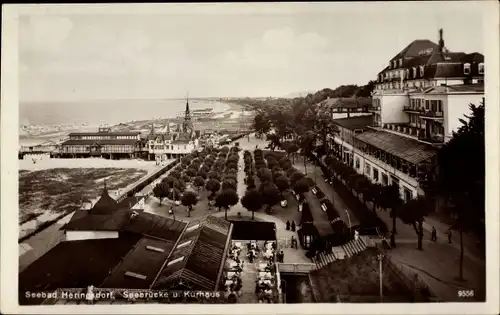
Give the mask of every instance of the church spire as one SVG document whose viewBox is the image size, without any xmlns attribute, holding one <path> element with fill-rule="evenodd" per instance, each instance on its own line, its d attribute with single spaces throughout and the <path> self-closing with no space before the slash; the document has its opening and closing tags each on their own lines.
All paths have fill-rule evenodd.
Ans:
<svg viewBox="0 0 500 315">
<path fill-rule="evenodd" d="M 184 119 L 183 128 L 183 132 L 188 132 L 188 128 L 191 129 L 191 118 L 189 104 L 189 94 L 187 94 L 186 101 L 185 115 Z"/>
</svg>

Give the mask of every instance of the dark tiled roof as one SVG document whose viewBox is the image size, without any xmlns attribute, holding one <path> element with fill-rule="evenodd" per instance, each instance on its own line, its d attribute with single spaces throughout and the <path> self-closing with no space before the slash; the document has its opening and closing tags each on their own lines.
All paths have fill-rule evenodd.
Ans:
<svg viewBox="0 0 500 315">
<path fill-rule="evenodd" d="M 472 84 L 470 85 L 456 85 L 438 86 L 432 87 L 426 90 L 425 93 L 434 94 L 439 94 L 453 92 L 477 92 L 481 93 L 482 91 L 484 94 L 484 85 L 482 84 Z"/>
<path fill-rule="evenodd" d="M 139 240 L 141 236 L 133 235 L 129 235 L 114 239 L 85 240 L 61 242 L 34 262 L 19 274 L 19 296 L 21 304 L 38 304 L 42 302 L 41 300 L 25 299 L 25 291 L 48 291 L 60 288 L 79 288 L 86 287 L 90 285 L 99 286 L 109 273 Z"/>
<path fill-rule="evenodd" d="M 392 61 L 395 59 L 413 57 L 417 57 L 419 56 L 419 52 L 428 49 L 432 47 L 433 51 L 439 50 L 439 45 L 429 40 L 425 39 L 426 40 L 416 40 L 411 43 L 407 46 L 399 53 L 390 60 Z"/>
<path fill-rule="evenodd" d="M 434 156 L 437 154 L 437 150 L 433 146 L 425 144 L 413 139 L 382 131 L 367 131 L 356 136 L 356 138 L 363 142 L 371 145 L 388 153 L 414 164 L 418 163 Z"/>
<path fill-rule="evenodd" d="M 155 277 L 172 250 L 175 242 L 149 238 L 144 236 L 127 255 L 123 258 L 122 262 L 118 265 L 100 286 L 104 288 L 118 288 L 147 289 L 153 282 Z M 136 278 L 125 275 L 127 271 L 142 275 L 146 277 L 145 279 Z M 164 251 L 162 252 L 154 249 L 160 249 Z M 148 247 L 153 248 L 148 250 Z"/>
<path fill-rule="evenodd" d="M 370 115 L 366 115 L 368 116 L 359 116 L 347 118 L 335 119 L 334 118 L 333 122 L 344 128 L 346 128 L 352 130 L 357 129 L 361 129 L 365 130 L 368 126 L 372 125 L 373 119 L 374 118 Z"/>
<path fill-rule="evenodd" d="M 123 231 L 131 232 L 159 238 L 164 240 L 175 241 L 180 235 L 184 229 L 186 223 L 179 221 L 145 212 L 140 212 L 139 214 L 125 223 L 122 228 Z"/>
<path fill-rule="evenodd" d="M 133 145 L 135 144 L 139 141 L 135 139 L 128 139 L 106 140 L 79 140 L 75 139 L 73 140 L 68 140 L 62 143 L 61 145 L 91 145 L 96 144 L 100 146 L 105 145 Z"/>
<path fill-rule="evenodd" d="M 180 244 L 191 241 L 188 245 L 174 250 L 169 258 L 169 262 L 184 256 L 182 261 L 177 262 L 170 265 L 166 264 L 164 269 L 160 273 L 157 280 L 153 285 L 154 288 L 168 289 L 173 287 L 181 281 L 192 285 L 191 289 L 208 290 L 216 290 L 216 285 L 217 281 L 220 276 L 219 271 L 225 258 L 225 247 L 227 242 L 230 237 L 231 223 L 223 219 L 210 216 L 199 222 L 191 222 L 177 243 Z M 188 232 L 189 227 L 193 227 L 200 223 L 200 227 Z"/>
<path fill-rule="evenodd" d="M 89 212 L 90 211 L 93 214 L 110 214 L 114 212 L 115 210 L 119 208 L 119 204 L 113 198 L 109 196 L 109 193 L 107 189 L 104 189 L 99 199 Z"/>
<path fill-rule="evenodd" d="M 136 136 L 140 134 L 140 132 L 89 132 L 80 132 L 82 133 L 76 132 L 78 133 L 70 133 L 69 136 Z"/>
<path fill-rule="evenodd" d="M 118 210 L 111 214 L 91 214 L 89 210 L 76 210 L 71 219 L 62 229 L 69 231 L 119 231 L 123 226 L 128 219 L 129 215 L 128 211 L 122 210 Z"/>
<path fill-rule="evenodd" d="M 480 54 L 480 53 L 475 52 L 473 53 L 467 54 L 462 57 L 461 60 L 463 62 L 475 63 L 484 62 L 484 55 Z"/>
</svg>

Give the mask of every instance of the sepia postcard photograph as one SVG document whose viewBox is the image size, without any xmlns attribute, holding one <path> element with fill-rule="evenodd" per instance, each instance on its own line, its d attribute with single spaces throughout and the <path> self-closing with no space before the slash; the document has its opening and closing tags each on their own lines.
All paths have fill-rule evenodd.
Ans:
<svg viewBox="0 0 500 315">
<path fill-rule="evenodd" d="M 223 314 L 499 314 L 499 278 L 499 4 L 495 1 L 432 1 L 376 2 L 327 2 L 127 4 L 4 5 L 2 11 L 1 190 L 1 313 Z"/>
</svg>

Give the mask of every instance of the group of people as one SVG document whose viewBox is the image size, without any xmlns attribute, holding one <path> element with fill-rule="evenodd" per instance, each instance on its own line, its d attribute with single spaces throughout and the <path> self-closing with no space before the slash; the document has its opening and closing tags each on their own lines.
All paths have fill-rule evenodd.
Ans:
<svg viewBox="0 0 500 315">
<path fill-rule="evenodd" d="M 437 232 L 435 228 L 436 227 L 432 227 L 431 236 L 431 241 L 436 242 L 437 240 Z M 446 233 L 448 239 L 448 243 L 452 244 L 452 236 L 451 229 L 448 229 Z"/>
<path fill-rule="evenodd" d="M 290 221 L 287 221 L 286 224 L 286 230 L 290 230 L 294 232 L 295 232 L 296 228 L 296 225 L 294 221 L 292 220 L 290 224 Z"/>
<path fill-rule="evenodd" d="M 243 270 L 243 261 L 239 257 L 241 251 L 241 247 L 234 243 L 230 250 L 229 259 L 227 265 L 227 271 L 225 276 L 223 280 L 228 298 L 235 300 L 240 293 L 242 286 L 241 273 Z"/>
</svg>

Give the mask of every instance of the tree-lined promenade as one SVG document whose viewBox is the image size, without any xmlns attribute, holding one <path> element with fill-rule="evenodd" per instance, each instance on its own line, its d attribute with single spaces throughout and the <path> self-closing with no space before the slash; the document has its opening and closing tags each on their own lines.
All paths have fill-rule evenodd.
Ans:
<svg viewBox="0 0 500 315">
<path fill-rule="evenodd" d="M 387 226 L 391 245 L 397 249 L 402 248 L 408 249 L 408 232 L 412 229 L 417 251 L 426 251 L 431 247 L 426 236 L 434 221 L 440 230 L 436 232 L 442 242 L 450 246 L 450 253 L 459 248 L 456 264 L 446 267 L 456 270 L 456 277 L 459 283 L 473 282 L 471 272 L 464 271 L 469 257 L 481 264 L 485 257 L 475 255 L 478 251 L 466 251 L 464 244 L 480 246 L 474 239 L 480 240 L 484 238 L 484 104 L 470 105 L 471 114 L 461 119 L 462 126 L 448 143 L 438 151 L 438 173 L 430 174 L 433 180 L 425 187 L 426 195 L 404 202 L 400 197 L 398 187 L 375 184 L 348 165 L 344 164 L 328 146 L 327 138 L 338 133 L 329 113 L 322 112 L 316 104 L 326 97 L 322 91 L 305 98 L 298 98 L 287 100 L 275 100 L 273 104 L 266 106 L 266 101 L 260 101 L 254 121 L 254 127 L 258 135 L 266 139 L 271 150 L 280 149 L 285 151 L 293 162 L 302 161 L 304 172 L 333 184 L 334 193 L 341 196 L 350 213 L 360 224 L 360 228 Z M 446 200 L 449 220 L 452 224 L 443 224 L 432 218 L 436 197 Z M 320 175 L 308 161 L 314 162 L 321 171 Z M 450 245 L 447 241 L 447 233 L 453 237 Z M 337 208 L 337 213 L 345 210 Z M 432 260 L 432 255 L 425 257 Z M 397 243 L 401 237 L 401 244 Z M 297 158 L 298 155 L 306 158 Z"/>
</svg>

